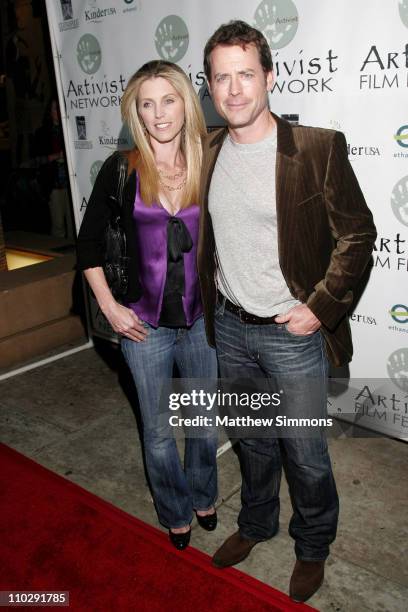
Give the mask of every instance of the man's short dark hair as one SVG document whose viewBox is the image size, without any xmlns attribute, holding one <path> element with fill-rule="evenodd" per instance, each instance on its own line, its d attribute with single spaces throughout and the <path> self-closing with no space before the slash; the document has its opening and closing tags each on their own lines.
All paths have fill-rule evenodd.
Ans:
<svg viewBox="0 0 408 612">
<path fill-rule="evenodd" d="M 237 20 L 233 20 L 226 24 L 221 25 L 210 38 L 207 42 L 204 51 L 204 69 L 207 79 L 210 80 L 211 76 L 211 72 L 210 55 L 216 46 L 221 45 L 231 46 L 236 45 L 240 46 L 245 50 L 247 45 L 252 44 L 257 48 L 261 65 L 265 73 L 272 71 L 273 67 L 271 52 L 267 41 L 261 32 L 243 21 Z"/>
</svg>

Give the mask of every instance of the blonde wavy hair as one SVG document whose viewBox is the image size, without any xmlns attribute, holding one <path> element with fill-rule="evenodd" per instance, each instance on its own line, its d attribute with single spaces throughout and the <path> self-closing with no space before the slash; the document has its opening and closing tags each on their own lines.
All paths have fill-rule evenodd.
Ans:
<svg viewBox="0 0 408 612">
<path fill-rule="evenodd" d="M 193 203 L 198 203 L 199 195 L 199 188 L 202 154 L 202 139 L 206 133 L 205 123 L 198 97 L 188 77 L 179 66 L 170 62 L 159 60 L 154 60 L 143 65 L 130 79 L 124 92 L 121 102 L 121 111 L 123 120 L 127 123 L 137 148 L 137 155 L 130 155 L 130 165 L 134 166 L 139 174 L 141 195 L 144 202 L 149 205 L 158 200 L 159 188 L 159 176 L 150 142 L 137 109 L 138 98 L 141 85 L 147 80 L 159 77 L 165 78 L 174 88 L 183 100 L 185 109 L 185 121 L 181 136 L 181 150 L 185 158 L 187 169 L 186 184 L 183 194 L 183 200 L 180 207 L 186 207 Z"/>
</svg>

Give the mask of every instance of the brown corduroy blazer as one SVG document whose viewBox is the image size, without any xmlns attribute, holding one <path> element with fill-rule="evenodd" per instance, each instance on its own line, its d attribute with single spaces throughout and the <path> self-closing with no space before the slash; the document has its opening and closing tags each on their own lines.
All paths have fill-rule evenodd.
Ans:
<svg viewBox="0 0 408 612">
<path fill-rule="evenodd" d="M 351 360 L 353 350 L 347 313 L 353 301 L 353 292 L 369 261 L 376 236 L 372 215 L 368 208 L 348 158 L 346 140 L 342 133 L 326 129 L 292 125 L 273 114 L 277 127 L 276 202 L 279 262 L 285 280 L 293 296 L 308 306 L 322 323 L 321 331 L 325 339 L 328 357 L 332 365 L 339 366 Z M 226 127 L 209 134 L 204 143 L 201 192 L 200 197 L 201 213 L 198 252 L 198 265 L 207 335 L 210 345 L 215 346 L 214 311 L 216 301 L 215 268 L 215 245 L 211 217 L 208 211 L 208 193 L 216 160 L 227 132 Z"/>
</svg>

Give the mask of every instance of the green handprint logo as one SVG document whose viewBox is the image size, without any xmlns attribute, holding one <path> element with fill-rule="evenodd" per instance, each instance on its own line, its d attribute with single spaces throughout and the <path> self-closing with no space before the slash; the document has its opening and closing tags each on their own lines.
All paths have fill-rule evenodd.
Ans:
<svg viewBox="0 0 408 612">
<path fill-rule="evenodd" d="M 401 19 L 403 23 L 407 28 L 408 26 L 408 0 L 399 0 L 399 11 Z"/>
<path fill-rule="evenodd" d="M 155 37 L 155 43 L 156 49 L 160 57 L 164 60 L 173 62 L 177 62 L 183 58 L 188 48 L 189 42 L 189 35 L 187 27 L 184 21 L 179 17 L 175 15 L 169 15 L 160 22 L 156 30 Z"/>
<path fill-rule="evenodd" d="M 84 34 L 80 39 L 77 46 L 77 57 L 80 68 L 87 74 L 93 74 L 100 68 L 101 62 L 101 48 L 96 38 L 90 34 Z"/>
<path fill-rule="evenodd" d="M 263 0 L 256 10 L 254 17 L 254 27 L 262 31 L 268 41 L 269 45 L 272 49 L 280 49 L 290 43 L 296 34 L 298 25 L 298 14 L 296 6 L 292 0 Z"/>
<path fill-rule="evenodd" d="M 402 223 L 408 227 L 408 175 L 400 180 L 394 187 L 392 193 L 391 200 L 391 204 L 393 212 L 396 218 Z"/>
<path fill-rule="evenodd" d="M 92 185 L 93 187 L 95 182 L 95 181 L 100 170 L 104 162 L 100 160 L 96 160 L 92 165 L 90 169 L 90 181 Z"/>
<path fill-rule="evenodd" d="M 388 360 L 387 364 L 387 368 L 389 376 L 398 387 L 403 391 L 408 392 L 408 349 L 403 348 L 395 351 L 391 354 Z"/>
</svg>

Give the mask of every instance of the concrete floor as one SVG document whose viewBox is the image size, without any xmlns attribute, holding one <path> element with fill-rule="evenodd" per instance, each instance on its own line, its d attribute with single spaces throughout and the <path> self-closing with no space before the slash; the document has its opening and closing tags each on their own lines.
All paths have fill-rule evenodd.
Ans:
<svg viewBox="0 0 408 612">
<path fill-rule="evenodd" d="M 159 526 L 146 483 L 137 426 L 137 410 L 130 407 L 136 404 L 131 381 L 117 350 L 102 343 L 94 349 L 88 349 L 26 373 L 0 382 L 0 440 L 36 461 L 152 525 Z M 328 560 L 325 583 L 309 603 L 323 612 L 402 612 L 408 610 L 407 519 L 408 498 L 407 475 L 408 444 L 390 439 L 368 438 L 364 439 L 337 439 L 330 442 L 332 460 L 340 497 L 341 509 L 338 536 Z M 258 545 L 238 568 L 286 593 L 294 562 L 293 542 L 286 531 L 291 512 L 286 483 L 282 484 L 281 530 L 273 540 Z M 218 502 L 219 526 L 215 532 L 209 534 L 193 524 L 192 545 L 211 555 L 225 538 L 236 529 L 236 519 L 240 504 L 240 474 L 235 452 L 229 450 L 219 458 L 220 497 Z"/>
</svg>

